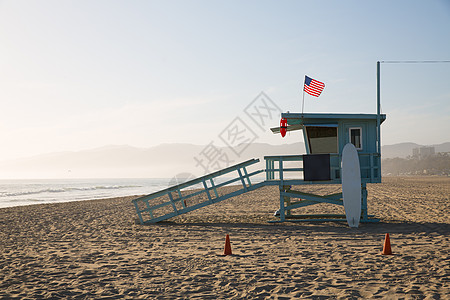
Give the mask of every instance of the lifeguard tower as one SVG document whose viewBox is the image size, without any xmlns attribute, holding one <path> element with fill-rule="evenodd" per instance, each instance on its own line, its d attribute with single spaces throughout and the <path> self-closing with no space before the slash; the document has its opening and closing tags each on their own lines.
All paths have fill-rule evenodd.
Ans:
<svg viewBox="0 0 450 300">
<path fill-rule="evenodd" d="M 270 129 L 275 133 L 288 131 L 302 130 L 307 154 L 271 156 L 265 156 L 265 168 L 250 172 L 246 169 L 259 163 L 259 159 L 252 159 L 142 197 L 132 200 L 141 224 L 156 223 L 254 190 L 266 186 L 278 186 L 280 193 L 279 202 L 281 207 L 275 214 L 277 220 L 271 222 L 300 221 L 342 221 L 346 219 L 351 227 L 357 227 L 360 222 L 368 222 L 379 221 L 368 214 L 367 203 L 367 183 L 381 183 L 381 123 L 386 119 L 386 115 L 380 113 L 379 73 L 379 63 L 377 63 L 378 72 L 377 93 L 377 114 L 297 113 L 281 113 L 282 126 Z M 344 179 L 348 182 L 347 172 L 342 167 L 347 147 L 353 152 L 352 160 L 357 162 L 352 174 L 357 175 L 358 180 L 353 181 L 352 194 L 353 204 L 358 203 L 357 215 L 353 218 L 354 226 L 349 222 L 346 203 L 342 192 L 325 195 L 302 192 L 301 187 L 306 185 L 343 184 Z M 292 210 L 321 203 L 345 206 L 346 214 L 323 214 L 295 215 Z M 253 179 L 261 173 L 265 173 L 265 181 L 255 183 Z M 233 185 L 233 190 L 224 190 L 220 187 Z"/>
<path fill-rule="evenodd" d="M 342 214 L 302 215 L 296 215 L 291 212 L 295 209 L 322 203 L 337 205 L 344 205 L 342 192 L 326 195 L 318 195 L 301 191 L 301 186 L 307 185 L 330 184 L 342 184 L 342 169 L 341 165 L 343 148 L 346 144 L 350 143 L 354 145 L 357 151 L 360 167 L 361 189 L 361 213 L 360 222 L 369 222 L 378 221 L 368 214 L 367 203 L 367 183 L 380 183 L 381 179 L 380 125 L 387 117 L 383 114 L 357 114 L 287 113 L 280 114 L 287 122 L 286 131 L 302 130 L 307 154 L 300 155 L 265 156 L 265 169 L 249 172 L 247 168 L 258 163 L 260 159 L 252 159 L 215 172 L 168 188 L 136 199 L 132 200 L 141 224 L 156 223 L 238 195 L 249 192 L 264 186 L 279 185 L 280 195 L 280 208 L 275 215 L 279 222 L 292 221 L 344 221 L 346 216 Z M 265 180 L 257 183 L 252 182 L 256 175 L 265 173 Z M 232 185 L 236 188 L 231 192 L 223 193 L 220 188 Z M 275 133 L 280 133 L 280 127 L 270 129 Z M 293 162 L 299 165 L 295 167 L 287 166 Z M 217 181 L 225 176 L 226 180 Z"/>
<path fill-rule="evenodd" d="M 266 166 L 266 185 L 278 185 L 280 189 L 280 209 L 276 214 L 281 222 L 288 220 L 290 221 L 315 220 L 320 221 L 345 219 L 345 215 L 332 214 L 322 215 L 295 215 L 290 212 L 294 209 L 321 203 L 343 205 L 342 192 L 329 195 L 317 195 L 292 189 L 293 186 L 298 186 L 316 184 L 342 184 L 342 169 L 341 165 L 343 148 L 346 144 L 350 143 L 354 145 L 358 154 L 360 168 L 361 186 L 361 222 L 377 221 L 368 215 L 367 204 L 367 194 L 366 183 L 381 183 L 380 126 L 387 116 L 380 114 L 354 114 L 294 113 L 282 113 L 281 117 L 287 121 L 286 131 L 302 130 L 306 151 L 305 155 L 265 156 Z M 292 168 L 284 167 L 289 162 L 300 162 L 302 167 Z M 275 133 L 280 133 L 280 127 L 270 129 Z M 296 176 L 288 177 L 289 173 L 301 173 Z M 293 202 L 293 198 L 298 200 Z"/>
</svg>

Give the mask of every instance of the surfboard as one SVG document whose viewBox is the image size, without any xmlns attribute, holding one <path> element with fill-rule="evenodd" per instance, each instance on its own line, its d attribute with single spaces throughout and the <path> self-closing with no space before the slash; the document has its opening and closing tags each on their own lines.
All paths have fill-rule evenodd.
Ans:
<svg viewBox="0 0 450 300">
<path fill-rule="evenodd" d="M 342 186 L 343 202 L 347 221 L 350 227 L 358 227 L 359 225 L 361 214 L 361 182 L 359 158 L 355 146 L 351 143 L 347 143 L 344 147 L 342 155 Z"/>
</svg>

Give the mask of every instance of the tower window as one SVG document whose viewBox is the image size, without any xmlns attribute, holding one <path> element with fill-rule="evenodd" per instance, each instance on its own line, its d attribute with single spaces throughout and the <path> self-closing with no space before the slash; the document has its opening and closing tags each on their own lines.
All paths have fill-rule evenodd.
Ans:
<svg viewBox="0 0 450 300">
<path fill-rule="evenodd" d="M 362 150 L 362 128 L 360 127 L 356 127 L 354 128 L 349 128 L 349 132 L 350 142 L 354 145 L 357 150 Z"/>
<path fill-rule="evenodd" d="M 306 130 L 308 139 L 308 143 L 310 151 L 310 154 L 317 154 L 338 153 L 338 139 L 337 135 L 338 133 L 337 126 L 330 127 L 328 126 L 306 126 Z"/>
</svg>

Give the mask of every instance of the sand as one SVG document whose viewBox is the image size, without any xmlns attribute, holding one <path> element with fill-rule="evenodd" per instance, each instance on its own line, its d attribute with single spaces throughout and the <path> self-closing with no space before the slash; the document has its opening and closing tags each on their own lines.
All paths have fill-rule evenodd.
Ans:
<svg viewBox="0 0 450 300">
<path fill-rule="evenodd" d="M 267 224 L 278 204 L 278 187 L 267 187 L 173 219 L 169 222 L 153 225 L 139 225 L 131 201 L 135 196 L 111 199 L 18 207 L 0 209 L 0 299 L 24 298 L 117 299 L 121 298 L 172 299 L 216 299 L 363 298 L 450 299 L 450 177 L 398 178 L 383 178 L 383 183 L 368 185 L 369 212 L 380 218 L 382 222 L 362 224 L 358 229 L 349 228 L 345 222 Z M 393 256 L 380 255 L 386 233 L 390 234 Z M 233 256 L 222 256 L 226 233 L 230 236 Z M 340 212 L 342 207 L 317 207 L 309 210 L 322 211 L 332 208 Z M 324 193 L 339 186 L 320 187 Z"/>
</svg>

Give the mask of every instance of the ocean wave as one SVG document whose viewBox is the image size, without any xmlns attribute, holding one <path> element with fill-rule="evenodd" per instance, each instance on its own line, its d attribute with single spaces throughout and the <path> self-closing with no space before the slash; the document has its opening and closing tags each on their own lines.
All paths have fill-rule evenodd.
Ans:
<svg viewBox="0 0 450 300">
<path fill-rule="evenodd" d="M 61 193 L 83 191 L 88 191 L 111 190 L 115 190 L 131 188 L 138 188 L 143 187 L 138 185 L 99 185 L 101 186 L 81 187 L 65 187 L 45 188 L 33 190 L 18 191 L 12 192 L 0 192 L 0 198 L 11 197 L 24 196 L 40 194 L 49 193 Z"/>
</svg>

